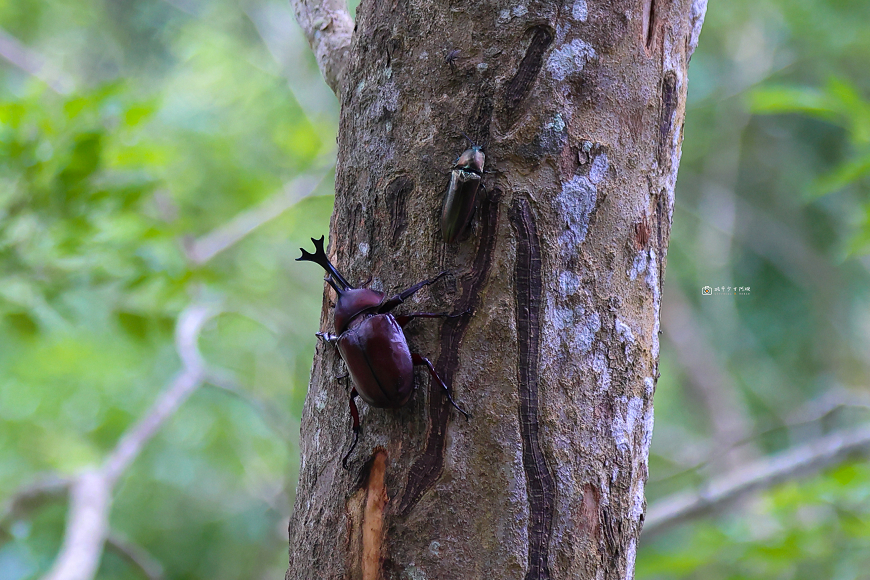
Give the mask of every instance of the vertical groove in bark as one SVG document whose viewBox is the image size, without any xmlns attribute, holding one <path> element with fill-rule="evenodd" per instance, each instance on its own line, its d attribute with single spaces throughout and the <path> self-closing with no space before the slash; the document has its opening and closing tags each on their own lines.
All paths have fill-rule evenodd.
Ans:
<svg viewBox="0 0 870 580">
<path fill-rule="evenodd" d="M 407 226 L 407 219 L 405 207 L 407 198 L 414 190 L 414 181 L 404 175 L 393 180 L 387 188 L 386 197 L 390 212 L 391 238 L 393 244 L 397 244 Z"/>
<path fill-rule="evenodd" d="M 480 304 L 479 295 L 486 281 L 492 259 L 498 225 L 500 190 L 494 189 L 481 203 L 480 213 L 483 217 L 479 245 L 471 271 L 464 276 L 461 284 L 463 291 L 455 307 L 462 315 L 445 321 L 441 333 L 441 350 L 435 368 L 447 385 L 452 385 L 458 362 L 459 345 L 466 331 L 474 311 Z M 440 388 L 432 382 L 430 387 L 429 406 L 429 425 L 425 448 L 421 456 L 410 468 L 407 481 L 398 512 L 406 516 L 425 493 L 437 480 L 441 474 L 444 460 L 443 455 L 447 422 L 451 412 L 451 406 Z"/>
<path fill-rule="evenodd" d="M 674 114 L 677 108 L 678 103 L 677 84 L 677 78 L 674 71 L 669 71 L 665 73 L 662 83 L 660 100 L 661 104 L 661 108 L 659 124 L 658 158 L 660 166 L 668 161 L 664 158 L 665 152 L 669 151 L 668 142 L 674 123 Z"/>
<path fill-rule="evenodd" d="M 667 240 L 669 236 L 668 224 L 670 223 L 670 217 L 665 206 L 667 202 L 665 191 L 660 191 L 655 197 L 656 247 L 656 251 L 658 258 L 658 272 L 659 288 L 663 290 L 663 285 L 666 261 Z"/>
<path fill-rule="evenodd" d="M 517 197 L 511 209 L 510 219 L 517 236 L 517 253 L 515 271 L 516 320 L 518 345 L 518 385 L 520 397 L 519 420 L 523 451 L 523 465 L 526 476 L 529 507 L 529 560 L 526 580 L 549 580 L 548 551 L 551 531 L 555 493 L 554 484 L 539 441 L 539 402 L 538 398 L 541 295 L 542 290 L 541 267 L 541 248 L 533 214 L 527 200 L 523 197 Z"/>
<path fill-rule="evenodd" d="M 655 38 L 656 20 L 656 0 L 644 0 L 643 31 L 645 50 L 649 53 L 653 50 Z"/>
<path fill-rule="evenodd" d="M 519 108 L 528 96 L 544 62 L 543 56 L 553 39 L 553 31 L 549 26 L 539 25 L 530 29 L 532 33 L 532 37 L 528 47 L 515 75 L 506 86 L 504 98 L 505 108 L 504 114 L 510 125 L 514 124 L 518 117 Z"/>
</svg>

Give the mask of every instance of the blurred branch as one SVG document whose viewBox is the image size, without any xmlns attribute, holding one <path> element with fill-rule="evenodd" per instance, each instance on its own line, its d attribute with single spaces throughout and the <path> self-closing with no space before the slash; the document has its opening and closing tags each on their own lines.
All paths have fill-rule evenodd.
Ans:
<svg viewBox="0 0 870 580">
<path fill-rule="evenodd" d="M 736 448 L 756 441 L 765 435 L 782 430 L 791 430 L 801 426 L 821 422 L 837 411 L 845 408 L 866 409 L 870 410 L 870 396 L 862 394 L 846 393 L 840 390 L 834 390 L 826 393 L 821 397 L 806 404 L 788 417 L 784 423 L 759 429 L 746 436 L 731 442 L 728 447 L 721 449 L 718 456 L 707 456 L 702 460 L 683 466 L 677 471 L 650 479 L 651 482 L 662 482 L 701 468 Z"/>
<path fill-rule="evenodd" d="M 22 487 L 5 502 L 0 513 L 0 537 L 6 536 L 8 529 L 15 520 L 19 519 L 27 513 L 39 507 L 50 500 L 59 498 L 66 495 L 69 491 L 72 483 L 70 479 L 54 475 L 50 475 Z"/>
<path fill-rule="evenodd" d="M 241 240 L 253 231 L 281 215 L 302 199 L 310 195 L 324 178 L 324 174 L 302 175 L 288 183 L 281 192 L 271 197 L 252 209 L 243 212 L 211 232 L 185 244 L 185 253 L 190 260 L 197 264 L 203 264 L 218 254 Z"/>
<path fill-rule="evenodd" d="M 712 429 L 713 455 L 721 456 L 734 448 L 734 442 L 750 430 L 743 406 L 738 398 L 735 386 L 719 363 L 713 348 L 702 331 L 691 306 L 677 286 L 668 289 L 662 304 L 662 328 L 666 337 L 674 346 L 677 360 L 687 374 L 689 385 L 702 403 Z M 745 461 L 750 457 L 734 458 Z"/>
<path fill-rule="evenodd" d="M 73 480 L 69 512 L 64 539 L 59 555 L 44 580 L 91 580 L 97 571 L 108 532 L 108 518 L 111 508 L 113 488 L 120 476 L 138 456 L 144 446 L 164 423 L 206 378 L 207 371 L 197 344 L 200 332 L 205 323 L 219 312 L 200 303 L 192 303 L 179 316 L 176 328 L 176 348 L 184 368 L 160 395 L 146 414 L 125 433 L 99 469 L 85 471 Z"/>
<path fill-rule="evenodd" d="M 111 503 L 111 488 L 107 480 L 99 470 L 89 470 L 77 476 L 73 482 L 70 499 L 70 506 L 62 548 L 52 568 L 43 580 L 89 580 L 93 578 L 98 568 L 108 527 L 108 519 Z"/>
<path fill-rule="evenodd" d="M 315 55 L 318 65 L 325 80 L 335 94 L 339 97 L 344 87 L 344 73 L 348 64 L 350 47 L 355 24 L 347 9 L 346 0 L 291 0 L 291 4 L 299 24 Z"/>
<path fill-rule="evenodd" d="M 164 580 L 165 576 L 162 564 L 143 548 L 140 546 L 131 542 L 126 538 L 115 532 L 111 532 L 106 539 L 106 547 L 117 553 L 131 564 L 140 570 L 148 580 Z"/>
<path fill-rule="evenodd" d="M 102 469 L 110 484 L 114 485 L 117 479 L 128 467 L 169 416 L 173 414 L 190 395 L 206 378 L 206 367 L 197 345 L 198 338 L 203 325 L 216 316 L 219 312 L 207 306 L 195 303 L 186 308 L 179 316 L 175 336 L 177 352 L 185 368 L 161 394 L 144 417 L 124 434 L 119 442 L 104 463 Z"/>
<path fill-rule="evenodd" d="M 709 514 L 751 493 L 767 489 L 793 478 L 817 472 L 827 467 L 841 463 L 853 455 L 870 453 L 870 426 L 853 430 L 834 433 L 781 453 L 747 465 L 721 477 L 710 481 L 701 490 L 694 492 L 681 492 L 655 502 L 648 510 L 642 536 L 647 539 L 681 523 Z"/>
<path fill-rule="evenodd" d="M 81 476 L 78 481 L 51 475 L 22 488 L 7 501 L 0 516 L 0 537 L 8 535 L 7 530 L 14 521 L 47 502 L 67 495 L 72 487 L 80 483 Z M 162 566 L 157 560 L 141 547 L 134 544 L 116 532 L 110 532 L 106 538 L 106 546 L 116 552 L 136 567 L 140 569 L 149 580 L 161 580 L 165 578 Z M 87 525 L 84 531 L 90 532 L 94 530 L 91 525 Z M 98 505 L 94 508 L 100 509 Z"/>
<path fill-rule="evenodd" d="M 0 57 L 20 70 L 42 81 L 54 91 L 60 94 L 68 94 L 73 88 L 71 79 L 65 75 L 59 74 L 50 74 L 46 65 L 46 59 L 31 49 L 25 46 L 17 39 L 4 30 L 0 28 Z"/>
</svg>

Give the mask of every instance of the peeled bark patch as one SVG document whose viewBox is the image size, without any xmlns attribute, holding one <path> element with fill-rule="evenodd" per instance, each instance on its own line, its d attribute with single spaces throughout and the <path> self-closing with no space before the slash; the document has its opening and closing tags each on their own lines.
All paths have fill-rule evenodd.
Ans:
<svg viewBox="0 0 870 580">
<path fill-rule="evenodd" d="M 374 455 L 366 487 L 367 492 L 362 529 L 363 540 L 362 561 L 362 580 L 378 580 L 380 576 L 381 561 L 384 536 L 384 512 L 388 499 L 385 481 L 387 453 L 379 449 Z"/>
</svg>

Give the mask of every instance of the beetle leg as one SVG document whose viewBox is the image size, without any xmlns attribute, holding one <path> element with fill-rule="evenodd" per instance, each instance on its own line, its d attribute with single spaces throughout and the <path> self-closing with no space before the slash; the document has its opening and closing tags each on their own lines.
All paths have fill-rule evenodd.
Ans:
<svg viewBox="0 0 870 580">
<path fill-rule="evenodd" d="M 351 414 L 353 421 L 353 428 L 354 438 L 350 449 L 342 460 L 342 465 L 344 469 L 348 469 L 347 461 L 354 449 L 358 441 L 360 429 L 360 422 L 358 409 L 355 403 L 355 399 L 358 395 L 356 388 L 353 388 L 350 393 L 349 404 Z"/>
<path fill-rule="evenodd" d="M 412 361 L 415 366 L 426 365 L 433 380 L 437 381 L 444 390 L 448 399 L 452 405 L 468 419 L 470 418 L 469 414 L 458 406 L 451 396 L 449 389 L 435 370 L 434 367 L 429 359 L 417 353 L 411 353 Z"/>
<path fill-rule="evenodd" d="M 440 273 L 434 277 L 418 283 L 404 291 L 382 302 L 377 312 L 380 314 L 388 312 L 397 306 L 401 304 L 407 299 L 423 287 L 434 283 L 449 273 L 445 271 Z"/>
<path fill-rule="evenodd" d="M 395 317 L 397 321 L 402 328 L 414 318 L 455 318 L 461 316 L 468 311 L 457 313 L 414 313 L 403 315 L 396 315 Z"/>
<path fill-rule="evenodd" d="M 315 334 L 321 341 L 334 345 L 338 341 L 339 335 L 328 333 L 319 332 Z"/>
</svg>

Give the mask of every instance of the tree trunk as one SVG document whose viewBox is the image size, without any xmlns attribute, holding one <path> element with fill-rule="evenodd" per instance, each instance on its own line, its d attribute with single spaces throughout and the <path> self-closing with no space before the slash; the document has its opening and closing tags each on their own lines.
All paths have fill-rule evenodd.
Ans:
<svg viewBox="0 0 870 580">
<path fill-rule="evenodd" d="M 451 274 L 419 292 L 397 311 L 457 312 L 457 318 L 412 321 L 406 332 L 411 349 L 429 358 L 471 419 L 460 416 L 424 370 L 416 372 L 417 389 L 408 405 L 395 411 L 360 405 L 363 432 L 345 471 L 340 463 L 352 440 L 346 371 L 335 348 L 318 345 L 302 421 L 302 466 L 290 528 L 290 579 L 389 578 L 607 579 L 631 577 L 645 505 L 644 496 L 658 359 L 659 309 L 685 108 L 687 63 L 698 37 L 706 2 L 687 0 L 542 1 L 512 5 L 492 1 L 451 3 L 428 0 L 362 1 L 343 78 L 335 207 L 330 232 L 330 257 L 348 279 L 393 294 L 445 270 Z M 485 146 L 488 175 L 468 237 L 454 244 L 442 243 L 439 218 L 451 164 L 468 145 L 461 132 Z M 332 332 L 332 290 L 327 288 L 321 329 Z"/>
</svg>

